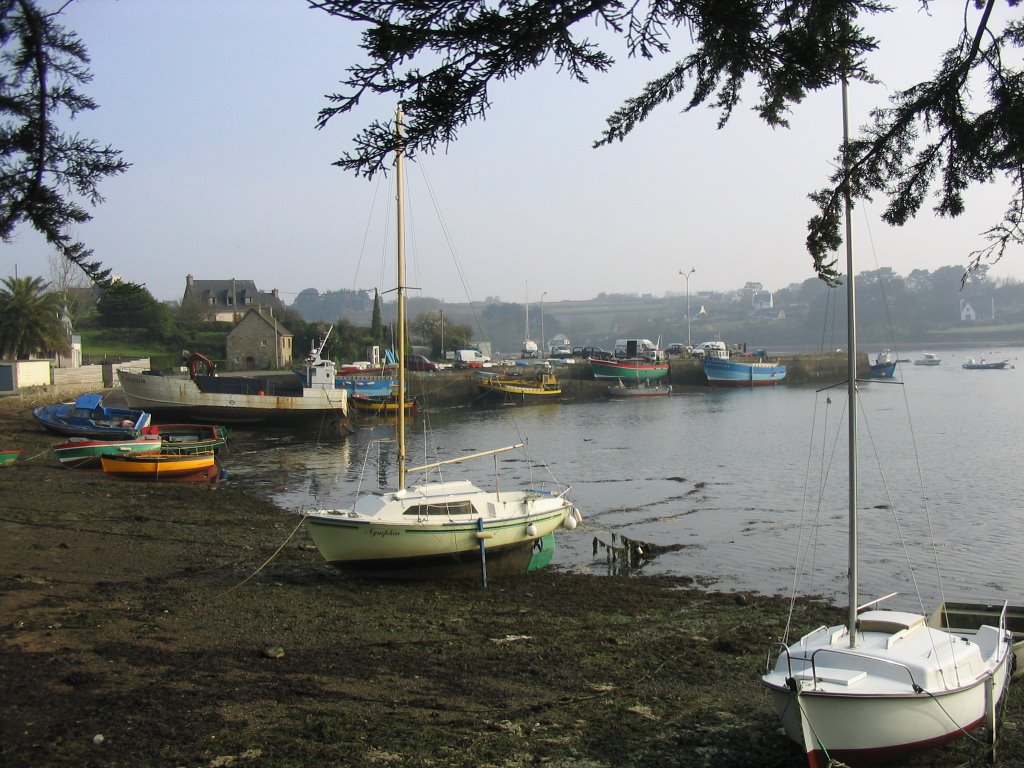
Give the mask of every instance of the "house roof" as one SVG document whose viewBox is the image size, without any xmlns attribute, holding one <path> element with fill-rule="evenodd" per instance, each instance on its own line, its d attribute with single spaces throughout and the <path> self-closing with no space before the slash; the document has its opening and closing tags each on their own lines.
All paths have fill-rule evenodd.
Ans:
<svg viewBox="0 0 1024 768">
<path fill-rule="evenodd" d="M 250 316 L 264 323 L 277 333 L 278 337 L 293 337 L 293 334 L 279 321 L 270 316 L 265 315 L 257 308 L 250 308 L 235 326 L 229 334 L 230 335 L 244 323 L 248 322 L 250 323 L 256 320 L 250 320 Z"/>
<path fill-rule="evenodd" d="M 202 280 L 190 278 L 187 282 L 183 301 L 191 299 L 205 305 L 221 307 L 243 307 L 257 305 L 267 306 L 279 309 L 285 309 L 283 302 L 272 292 L 259 291 L 253 280 L 230 279 L 224 280 Z M 233 296 L 235 301 L 230 301 Z"/>
</svg>

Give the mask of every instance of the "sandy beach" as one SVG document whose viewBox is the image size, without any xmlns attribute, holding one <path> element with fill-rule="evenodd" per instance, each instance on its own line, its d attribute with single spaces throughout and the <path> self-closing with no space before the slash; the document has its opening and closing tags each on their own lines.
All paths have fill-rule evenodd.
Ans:
<svg viewBox="0 0 1024 768">
<path fill-rule="evenodd" d="M 0 447 L 24 449 L 21 462 L 0 470 L 0 676 L 1 766 L 167 766 L 252 768 L 295 766 L 545 766 L 581 768 L 628 766 L 802 766 L 804 758 L 783 734 L 759 679 L 769 644 L 781 635 L 790 603 L 783 598 L 706 592 L 686 578 L 602 577 L 550 570 L 493 579 L 487 591 L 477 582 L 376 582 L 346 578 L 324 564 L 295 516 L 228 482 L 215 486 L 110 480 L 97 471 L 65 469 L 48 450 L 54 440 L 30 416 L 31 399 L 0 400 Z M 998 765 L 1024 765 L 1020 687 L 1011 689 L 1003 716 Z M 986 765 L 985 746 L 966 738 L 905 763 L 914 766 Z M 800 602 L 793 620 L 798 633 L 822 623 L 822 605 Z"/>
</svg>

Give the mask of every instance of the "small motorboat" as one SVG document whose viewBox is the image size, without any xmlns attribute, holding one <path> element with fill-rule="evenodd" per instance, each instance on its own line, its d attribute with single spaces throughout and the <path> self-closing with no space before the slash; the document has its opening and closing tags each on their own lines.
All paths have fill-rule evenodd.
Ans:
<svg viewBox="0 0 1024 768">
<path fill-rule="evenodd" d="M 941 359 L 934 353 L 924 352 L 922 357 L 914 360 L 914 365 L 931 366 L 936 366 L 941 364 Z"/>
<path fill-rule="evenodd" d="M 977 361 L 972 357 L 968 357 L 962 365 L 962 369 L 975 370 L 989 370 L 1004 369 L 1011 366 L 1009 360 L 991 361 L 987 361 L 983 358 Z"/>
<path fill-rule="evenodd" d="M 608 387 L 608 393 L 610 397 L 619 398 L 630 398 L 664 396 L 670 395 L 672 390 L 670 384 L 655 384 L 648 380 L 645 380 L 633 386 L 628 386 L 620 379 L 617 384 Z"/>
<path fill-rule="evenodd" d="M 85 394 L 80 396 L 73 402 L 37 407 L 32 412 L 35 419 L 47 430 L 56 434 L 101 439 L 132 439 L 138 437 L 139 431 L 150 423 L 151 415 L 146 411 L 123 408 L 113 408 L 102 405 L 102 394 Z"/>
</svg>

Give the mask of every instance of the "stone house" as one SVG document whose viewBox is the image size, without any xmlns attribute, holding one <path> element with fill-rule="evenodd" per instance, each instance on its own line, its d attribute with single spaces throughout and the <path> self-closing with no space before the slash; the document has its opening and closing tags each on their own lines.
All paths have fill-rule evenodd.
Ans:
<svg viewBox="0 0 1024 768">
<path fill-rule="evenodd" d="M 226 341 L 227 362 L 231 369 L 262 370 L 288 368 L 292 366 L 293 350 L 293 334 L 277 321 L 272 312 L 254 308 L 246 312 L 228 335 Z"/>
<path fill-rule="evenodd" d="M 252 280 L 229 279 L 225 280 L 196 280 L 190 273 L 186 278 L 186 286 L 181 306 L 194 305 L 206 319 L 221 322 L 238 322 L 248 310 L 260 307 L 280 313 L 285 307 L 279 296 L 277 288 L 269 292 L 259 291 Z"/>
</svg>

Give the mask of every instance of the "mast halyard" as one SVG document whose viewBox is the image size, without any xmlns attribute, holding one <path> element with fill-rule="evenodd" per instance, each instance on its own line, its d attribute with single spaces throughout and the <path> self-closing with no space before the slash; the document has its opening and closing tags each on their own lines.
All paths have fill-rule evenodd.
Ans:
<svg viewBox="0 0 1024 768">
<path fill-rule="evenodd" d="M 848 613 L 849 648 L 857 647 L 857 635 L 856 631 L 858 596 L 858 534 L 857 501 L 858 468 L 857 463 L 857 425 L 856 372 L 857 341 L 856 326 L 856 296 L 854 275 L 851 213 L 852 209 L 849 174 L 848 82 L 844 74 L 841 81 L 843 125 L 843 147 L 845 227 L 847 274 L 848 330 L 848 483 L 849 524 L 848 541 Z"/>
<path fill-rule="evenodd" d="M 404 155 L 403 132 L 403 112 L 400 104 L 396 110 L 396 124 L 397 144 L 395 165 L 396 169 L 397 274 L 398 376 L 397 431 L 398 461 L 398 489 L 405 489 L 406 483 L 405 400 L 406 382 L 405 359 L 406 338 L 405 303 L 405 241 L 404 218 Z"/>
</svg>

